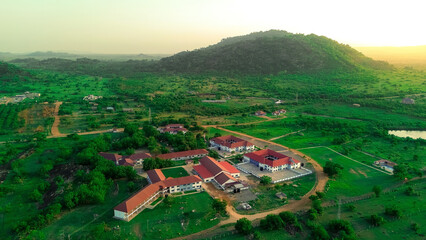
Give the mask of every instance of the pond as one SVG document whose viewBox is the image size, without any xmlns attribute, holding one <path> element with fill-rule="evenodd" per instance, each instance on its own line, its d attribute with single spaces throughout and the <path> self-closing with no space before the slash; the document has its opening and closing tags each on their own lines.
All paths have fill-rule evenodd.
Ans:
<svg viewBox="0 0 426 240">
<path fill-rule="evenodd" d="M 409 137 L 415 139 L 420 139 L 418 138 L 425 139 L 426 141 L 426 131 L 415 131 L 397 130 L 391 130 L 387 132 L 398 137 L 404 137 L 402 138 Z"/>
</svg>

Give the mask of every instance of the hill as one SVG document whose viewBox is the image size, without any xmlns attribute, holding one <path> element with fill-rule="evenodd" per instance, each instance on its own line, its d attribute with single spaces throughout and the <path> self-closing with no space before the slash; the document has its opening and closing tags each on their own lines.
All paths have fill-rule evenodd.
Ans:
<svg viewBox="0 0 426 240">
<path fill-rule="evenodd" d="M 371 59 L 347 45 L 341 44 L 324 36 L 295 34 L 284 31 L 271 30 L 266 32 L 258 32 L 243 36 L 228 38 L 223 40 L 217 44 L 204 48 L 188 52 L 182 52 L 172 56 L 161 59 L 158 64 L 159 69 L 165 71 L 194 73 L 211 72 L 230 72 L 256 74 L 262 74 L 277 73 L 283 71 L 290 73 L 313 73 L 323 71 L 351 71 L 363 69 L 388 69 L 392 68 L 389 64 Z"/>
</svg>

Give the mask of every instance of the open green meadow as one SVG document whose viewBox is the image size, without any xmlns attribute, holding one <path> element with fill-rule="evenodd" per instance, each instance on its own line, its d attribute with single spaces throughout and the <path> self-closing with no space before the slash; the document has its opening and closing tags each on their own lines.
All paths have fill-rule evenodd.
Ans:
<svg viewBox="0 0 426 240">
<path fill-rule="evenodd" d="M 341 219 L 347 220 L 351 222 L 360 239 L 422 239 L 426 233 L 426 226 L 424 223 L 425 209 L 426 203 L 424 198 L 425 190 L 424 185 L 426 181 L 423 179 L 407 183 L 390 192 L 383 194 L 377 198 L 375 197 L 346 204 L 341 206 Z M 324 214 L 317 220 L 324 223 L 337 218 L 338 212 L 338 206 L 325 208 Z M 386 222 L 382 226 L 374 227 L 367 222 L 367 218 L 373 214 L 376 214 L 385 218 Z M 398 219 L 387 216 L 384 213 L 386 207 L 391 207 L 395 206 L 402 211 L 402 217 Z M 405 192 L 410 185 L 419 195 L 408 196 Z M 414 223 L 418 223 L 420 228 L 417 233 L 411 228 Z M 354 212 L 348 208 L 347 205 L 354 205 Z"/>
<path fill-rule="evenodd" d="M 362 106 L 360 107 L 355 107 L 350 105 L 336 104 L 315 104 L 299 109 L 302 111 L 313 114 L 324 115 L 332 117 L 354 119 L 367 121 L 377 123 L 383 124 L 386 128 L 393 129 L 426 129 L 426 122 L 423 118 L 407 116 L 407 115 L 393 113 L 382 109 L 375 108 Z M 403 104 L 400 104 L 402 108 L 407 107 Z"/>
<path fill-rule="evenodd" d="M 284 118 L 286 119 L 281 119 L 273 121 L 267 121 L 259 123 L 252 124 L 246 125 L 235 125 L 223 127 L 233 131 L 236 131 L 267 140 L 272 138 L 277 137 L 296 131 L 300 130 L 302 129 L 294 128 L 293 122 L 294 124 L 294 119 L 290 119 Z"/>
<path fill-rule="evenodd" d="M 332 161 L 340 164 L 344 168 L 336 180 L 329 180 L 329 188 L 326 195 L 326 199 L 336 199 L 342 197 L 350 197 L 357 196 L 372 192 L 372 188 L 374 185 L 378 185 L 384 188 L 392 186 L 398 182 L 393 176 L 384 173 L 377 170 L 373 167 L 366 166 L 342 156 L 326 148 L 319 147 L 321 148 L 315 148 L 300 150 L 301 152 L 314 159 L 323 166 L 325 166 L 326 161 Z"/>
</svg>

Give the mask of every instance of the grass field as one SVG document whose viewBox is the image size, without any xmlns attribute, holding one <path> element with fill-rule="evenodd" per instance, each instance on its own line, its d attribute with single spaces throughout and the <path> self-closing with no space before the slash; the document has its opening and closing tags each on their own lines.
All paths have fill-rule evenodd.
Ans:
<svg viewBox="0 0 426 240">
<path fill-rule="evenodd" d="M 177 168 L 173 168 L 163 169 L 161 170 L 167 179 L 169 177 L 175 178 L 187 176 L 189 176 L 189 175 L 184 168 L 180 167 L 175 167 Z"/>
<path fill-rule="evenodd" d="M 326 148 L 314 148 L 310 149 L 301 150 L 301 152 L 311 157 L 323 166 L 325 165 L 325 162 L 330 160 L 334 162 L 338 163 L 344 167 L 340 176 L 335 180 L 329 180 L 330 187 L 325 197 L 329 199 L 336 199 L 339 197 L 350 197 L 362 195 L 371 192 L 374 185 L 379 185 L 385 188 L 397 183 L 396 178 L 348 159 Z"/>
<path fill-rule="evenodd" d="M 379 198 L 373 198 L 350 203 L 355 206 L 355 211 L 351 211 L 343 204 L 341 208 L 341 218 L 350 221 L 353 225 L 360 239 L 422 239 L 421 234 L 426 234 L 426 225 L 424 224 L 425 208 L 426 202 L 424 198 L 425 190 L 424 186 L 426 182 L 424 179 L 411 182 L 400 187 L 394 192 L 390 192 L 386 194 L 382 194 Z M 325 208 L 324 215 L 319 218 L 319 221 L 324 223 L 337 218 L 338 206 Z M 394 219 L 387 217 L 384 213 L 385 208 L 395 205 L 402 210 L 403 216 L 399 219 Z M 387 221 L 384 225 L 377 227 L 372 227 L 365 218 L 373 214 L 377 214 L 384 217 Z M 420 196 L 407 196 L 404 192 L 408 185 L 412 186 L 416 191 L 420 193 Z M 410 228 L 412 223 L 418 223 L 420 226 L 419 234 L 417 234 Z"/>
<path fill-rule="evenodd" d="M 426 146 L 417 142 L 396 142 L 391 139 L 386 139 L 375 137 L 369 137 L 365 142 L 362 138 L 346 145 L 353 146 L 359 145 L 362 146 L 362 151 L 364 151 L 377 156 L 382 159 L 388 159 L 397 163 L 408 163 L 419 168 L 423 168 L 426 164 Z M 418 160 L 415 160 L 415 155 L 417 156 Z"/>
<path fill-rule="evenodd" d="M 340 117 L 345 118 L 356 119 L 373 122 L 379 122 L 383 124 L 387 127 L 393 129 L 411 129 L 409 128 L 418 129 L 422 129 L 426 128 L 426 123 L 425 119 L 399 114 L 391 113 L 387 111 L 381 109 L 368 107 L 355 107 L 350 105 L 336 104 L 324 105 L 326 104 L 317 104 L 315 105 L 311 105 L 307 107 L 301 108 L 300 111 L 305 111 L 309 113 L 334 117 Z M 402 109 L 405 106 L 401 106 Z"/>
<path fill-rule="evenodd" d="M 230 134 L 229 132 L 214 128 L 210 127 L 208 128 L 207 129 L 207 136 L 211 138 L 217 133 L 221 134 L 221 136 L 229 135 Z"/>
<path fill-rule="evenodd" d="M 270 139 L 276 137 L 296 131 L 302 130 L 293 126 L 294 119 L 283 119 L 281 120 L 263 122 L 255 124 L 245 125 L 235 125 L 223 127 L 230 130 L 235 131 L 241 132 L 249 135 L 264 139 Z"/>
<path fill-rule="evenodd" d="M 75 234 L 75 237 L 82 237 L 90 233 L 92 227 L 103 222 L 112 227 L 119 226 L 121 231 L 128 233 L 132 233 L 135 237 L 146 239 L 168 239 L 193 233 L 213 226 L 219 223 L 219 219 L 215 219 L 215 214 L 211 208 L 212 199 L 206 192 L 200 193 L 173 197 L 173 203 L 169 206 L 163 201 L 153 209 L 146 209 L 129 222 L 120 221 L 112 218 L 113 213 L 112 209 L 89 226 L 80 232 Z"/>
</svg>

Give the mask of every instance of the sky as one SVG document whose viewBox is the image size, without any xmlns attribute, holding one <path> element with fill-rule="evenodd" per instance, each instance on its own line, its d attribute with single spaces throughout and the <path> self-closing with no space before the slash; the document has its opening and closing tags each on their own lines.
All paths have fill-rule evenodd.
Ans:
<svg viewBox="0 0 426 240">
<path fill-rule="evenodd" d="M 426 0 L 418 0 L 279 0 L 275 1 L 269 0 L 253 1 L 245 0 L 75 0 L 0 0 L 0 52 L 23 53 L 37 51 L 55 51 L 75 53 L 137 54 L 171 54 L 183 51 L 196 49 L 217 43 L 223 38 L 248 34 L 253 32 L 277 29 L 296 33 L 324 35 L 339 42 L 355 46 L 407 46 L 426 45 L 425 15 Z"/>
</svg>

